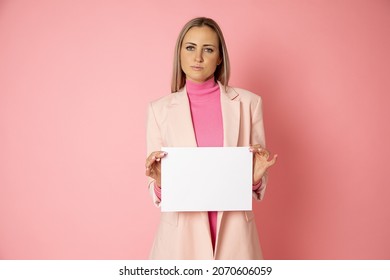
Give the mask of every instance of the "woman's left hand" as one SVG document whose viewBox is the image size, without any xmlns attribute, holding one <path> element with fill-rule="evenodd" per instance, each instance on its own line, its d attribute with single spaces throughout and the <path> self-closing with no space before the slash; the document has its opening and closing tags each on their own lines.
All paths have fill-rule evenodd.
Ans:
<svg viewBox="0 0 390 280">
<path fill-rule="evenodd" d="M 266 149 L 261 147 L 261 145 L 257 144 L 254 145 L 251 145 L 249 149 L 253 154 L 253 185 L 254 185 L 258 184 L 268 168 L 276 163 L 277 155 L 276 153 L 271 160 L 269 160 L 270 154 Z"/>
</svg>

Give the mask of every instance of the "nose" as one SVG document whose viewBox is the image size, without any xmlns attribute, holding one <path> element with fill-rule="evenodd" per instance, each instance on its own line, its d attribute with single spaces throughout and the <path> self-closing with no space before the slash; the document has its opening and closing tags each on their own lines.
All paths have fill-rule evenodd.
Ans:
<svg viewBox="0 0 390 280">
<path fill-rule="evenodd" d="M 202 50 L 197 50 L 195 54 L 195 61 L 198 62 L 203 62 L 203 54 Z"/>
</svg>

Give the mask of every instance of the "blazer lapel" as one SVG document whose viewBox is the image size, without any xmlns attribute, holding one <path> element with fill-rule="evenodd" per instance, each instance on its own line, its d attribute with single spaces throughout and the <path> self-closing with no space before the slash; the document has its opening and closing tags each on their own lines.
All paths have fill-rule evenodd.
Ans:
<svg viewBox="0 0 390 280">
<path fill-rule="evenodd" d="M 221 106 L 223 123 L 224 139 L 224 147 L 236 147 L 238 143 L 239 132 L 240 124 L 240 104 L 237 91 L 236 92 L 231 88 L 225 91 L 224 86 L 218 81 L 220 87 L 221 97 Z"/>
<path fill-rule="evenodd" d="M 172 137 L 170 142 L 171 146 L 180 147 L 196 147 L 197 145 L 196 139 L 193 126 L 191 112 L 188 98 L 185 86 L 181 91 L 174 93 L 174 97 L 171 102 L 169 107 L 168 118 L 167 124 L 169 133 Z"/>
</svg>

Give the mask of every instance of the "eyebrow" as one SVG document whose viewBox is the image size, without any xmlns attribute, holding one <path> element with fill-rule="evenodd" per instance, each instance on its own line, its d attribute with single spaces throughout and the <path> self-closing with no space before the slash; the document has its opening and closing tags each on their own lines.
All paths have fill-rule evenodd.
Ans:
<svg viewBox="0 0 390 280">
<path fill-rule="evenodd" d="M 211 47 L 209 46 L 216 48 L 216 46 L 212 44 L 204 44 L 203 47 Z M 187 42 L 184 44 L 187 44 L 196 46 L 198 45 L 192 42 Z"/>
</svg>

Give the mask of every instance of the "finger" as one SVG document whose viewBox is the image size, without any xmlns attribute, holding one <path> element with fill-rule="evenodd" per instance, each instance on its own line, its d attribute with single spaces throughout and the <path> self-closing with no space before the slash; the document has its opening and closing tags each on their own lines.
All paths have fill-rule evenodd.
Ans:
<svg viewBox="0 0 390 280">
<path fill-rule="evenodd" d="M 146 159 L 145 167 L 147 168 L 151 168 L 149 167 L 154 163 L 155 159 L 155 157 L 153 153 Z"/>
<path fill-rule="evenodd" d="M 160 165 L 159 161 L 157 161 L 157 158 L 155 161 L 150 163 L 151 164 L 146 164 L 146 172 L 148 172 L 150 174 L 155 172 L 157 170 L 155 169 L 159 169 L 156 167 Z"/>
<path fill-rule="evenodd" d="M 152 160 L 147 160 L 145 166 L 146 169 L 151 169 L 153 164 L 154 164 L 155 161 L 151 159 Z"/>
<path fill-rule="evenodd" d="M 259 152 L 268 153 L 270 152 L 266 149 L 262 147 L 258 147 L 257 150 Z"/>
<path fill-rule="evenodd" d="M 160 151 L 157 151 L 153 152 L 147 157 L 145 167 L 148 168 L 149 166 L 149 169 L 151 165 L 155 162 L 157 158 L 159 158 L 161 153 L 163 152 Z"/>
<path fill-rule="evenodd" d="M 167 152 L 165 152 L 159 151 L 161 152 L 157 152 L 155 155 L 156 159 L 160 158 L 160 159 L 166 156 L 167 154 Z"/>
<path fill-rule="evenodd" d="M 278 155 L 276 154 L 275 154 L 271 161 L 268 161 L 268 165 L 269 167 L 275 164 L 277 160 Z"/>
<path fill-rule="evenodd" d="M 259 153 L 262 157 L 263 156 L 268 159 L 270 154 L 270 153 L 267 149 L 263 148 L 258 148 L 258 155 Z"/>
<path fill-rule="evenodd" d="M 146 168 L 145 173 L 146 176 L 150 176 L 151 174 L 151 170 L 148 168 Z"/>
<path fill-rule="evenodd" d="M 269 156 L 270 156 L 269 153 L 262 151 L 261 152 L 257 152 L 254 154 L 256 159 L 261 160 L 268 160 Z"/>
<path fill-rule="evenodd" d="M 146 168 L 145 173 L 145 175 L 153 178 L 157 177 L 160 171 L 158 167 L 157 166 L 153 166 L 150 168 Z"/>
<path fill-rule="evenodd" d="M 159 152 L 154 155 L 155 159 L 155 161 L 159 162 L 162 158 L 166 156 L 168 154 L 165 152 Z"/>
<path fill-rule="evenodd" d="M 158 158 L 156 158 L 154 162 L 151 161 L 146 164 L 146 168 L 145 172 L 148 176 L 152 174 L 160 173 L 160 167 L 159 169 L 160 163 L 160 159 Z"/>
<path fill-rule="evenodd" d="M 252 152 L 257 151 L 258 148 L 261 148 L 261 145 L 259 144 L 253 144 L 255 145 L 250 145 L 249 150 Z"/>
<path fill-rule="evenodd" d="M 256 145 L 252 145 L 254 146 L 250 147 L 250 151 L 254 153 L 254 155 L 260 154 L 258 155 L 263 156 L 267 158 L 268 159 L 270 153 L 269 152 L 269 151 L 264 148 L 260 147 L 262 146 L 258 144 Z"/>
</svg>

